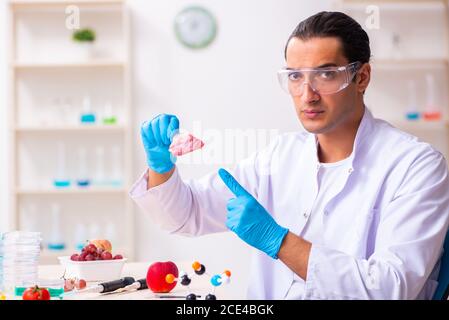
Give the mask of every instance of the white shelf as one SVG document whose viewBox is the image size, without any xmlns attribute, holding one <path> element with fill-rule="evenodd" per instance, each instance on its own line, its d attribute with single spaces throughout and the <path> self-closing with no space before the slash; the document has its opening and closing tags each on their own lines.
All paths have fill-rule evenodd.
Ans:
<svg viewBox="0 0 449 320">
<path fill-rule="evenodd" d="M 391 120 L 390 123 L 394 126 L 400 129 L 411 131 L 428 131 L 437 130 L 435 131 L 447 130 L 449 127 L 449 122 L 442 120 L 437 121 L 417 120 Z"/>
<path fill-rule="evenodd" d="M 55 189 L 17 189 L 16 192 L 18 195 L 27 196 L 36 195 L 34 196 L 47 195 L 75 195 L 90 194 L 94 195 L 103 194 L 124 194 L 128 192 L 127 188 L 119 187 L 89 187 L 83 188 L 71 187 L 66 188 Z"/>
<path fill-rule="evenodd" d="M 73 5 L 96 5 L 94 6 L 103 5 L 114 5 L 123 4 L 125 0 L 10 0 L 10 4 L 14 7 L 41 6 L 50 6 Z"/>
<path fill-rule="evenodd" d="M 401 11 L 405 14 L 409 11 L 436 10 L 444 9 L 446 5 L 446 0 L 340 0 L 344 4 L 344 8 L 350 10 L 360 10 L 365 11 L 368 5 L 376 5 L 380 6 L 382 10 L 386 9 L 387 10 Z M 406 11 L 402 11 L 405 9 Z"/>
<path fill-rule="evenodd" d="M 406 69 L 404 70 L 415 69 L 443 68 L 449 68 L 449 63 L 448 59 L 442 58 L 434 58 L 412 59 L 407 58 L 403 59 L 392 59 L 381 58 L 379 59 L 372 59 L 371 63 L 373 67 L 377 70 Z"/>
<path fill-rule="evenodd" d="M 447 0 L 340 0 L 346 4 L 352 4 L 350 3 L 359 4 L 375 4 L 379 3 L 398 4 L 412 4 L 414 5 L 423 3 L 440 3 L 444 4 Z M 31 1 L 33 0 L 28 0 Z"/>
<path fill-rule="evenodd" d="M 101 224 L 106 212 L 98 208 L 107 208 L 107 213 L 116 230 L 120 230 L 120 249 L 116 251 L 133 260 L 134 250 L 134 232 L 133 205 L 128 194 L 128 188 L 132 180 L 133 152 L 133 129 L 127 121 L 133 118 L 131 76 L 130 14 L 125 0 L 9 0 L 9 17 L 10 43 L 5 47 L 9 50 L 10 110 L 8 121 L 11 171 L 9 179 L 11 202 L 7 229 L 16 230 L 23 228 L 28 214 L 47 237 L 49 230 L 47 217 L 37 216 L 37 212 L 48 211 L 48 207 L 53 201 L 69 212 L 83 213 L 83 215 L 61 215 L 61 224 L 71 220 L 85 224 L 92 223 Z M 91 154 L 98 146 L 104 149 L 103 164 L 105 177 L 119 170 L 123 181 L 121 185 L 79 187 L 73 184 L 66 188 L 55 188 L 51 183 L 54 169 L 61 160 L 53 159 L 57 147 L 54 139 L 66 143 L 65 152 L 68 172 L 78 165 L 72 149 L 83 146 L 88 153 L 86 165 L 89 176 L 93 176 L 100 160 Z M 52 32 L 29 32 L 36 28 L 51 30 L 60 24 L 65 14 L 64 8 L 69 5 L 77 5 L 90 27 L 99 32 L 98 48 L 100 56 L 86 60 L 72 54 L 65 30 Z M 103 124 L 102 119 L 95 124 L 79 124 L 76 120 L 64 122 L 69 112 L 76 113 L 75 108 L 57 111 L 48 104 L 55 99 L 77 99 L 90 95 L 91 101 L 98 105 L 106 102 L 111 104 L 112 114 L 119 116 L 118 124 Z M 58 263 L 57 256 L 72 254 L 77 250 L 71 248 L 63 251 L 44 250 L 41 256 L 44 260 Z M 19 181 L 49 181 L 44 185 L 33 185 L 19 182 Z M 116 155 L 118 161 L 111 161 L 110 155 Z M 71 243 L 71 235 L 67 235 L 67 242 Z M 118 147 L 119 153 L 114 153 L 114 147 Z M 55 160 L 52 165 L 48 159 Z"/>
<path fill-rule="evenodd" d="M 128 65 L 123 61 L 105 60 L 94 60 L 90 61 L 83 62 L 47 63 L 41 63 L 13 62 L 13 68 L 21 70 L 24 69 L 47 69 L 70 68 L 124 68 Z"/>
<path fill-rule="evenodd" d="M 47 126 L 49 127 L 43 126 L 39 127 L 35 126 L 30 126 L 16 127 L 14 130 L 18 133 L 54 133 L 75 132 L 80 133 L 85 132 L 89 133 L 96 132 L 120 132 L 124 131 L 127 127 L 123 125 L 74 125 L 70 126 Z"/>
</svg>

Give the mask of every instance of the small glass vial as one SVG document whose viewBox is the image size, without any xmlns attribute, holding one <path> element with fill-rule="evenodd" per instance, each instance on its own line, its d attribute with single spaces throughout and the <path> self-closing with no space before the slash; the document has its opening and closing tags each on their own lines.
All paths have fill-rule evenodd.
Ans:
<svg viewBox="0 0 449 320">
<path fill-rule="evenodd" d="M 37 226 L 37 211 L 36 204 L 34 203 L 30 203 L 26 206 L 22 207 L 21 211 L 20 220 L 20 230 L 22 231 L 35 232 L 40 229 Z"/>
<path fill-rule="evenodd" d="M 88 240 L 88 234 L 86 225 L 79 223 L 78 223 L 75 228 L 75 249 L 81 251 L 85 246 Z"/>
<path fill-rule="evenodd" d="M 85 148 L 81 147 L 78 152 L 79 158 L 79 163 L 78 161 L 79 169 L 77 183 L 78 187 L 86 187 L 90 185 L 91 183 L 89 177 L 88 179 L 87 166 L 87 152 Z"/>
<path fill-rule="evenodd" d="M 120 187 L 123 185 L 123 170 L 121 164 L 122 155 L 121 157 L 120 146 L 116 145 L 112 147 L 112 154 L 111 158 L 112 168 L 112 173 L 110 179 L 110 184 L 111 186 Z"/>
<path fill-rule="evenodd" d="M 423 117 L 425 120 L 432 121 L 436 121 L 441 120 L 442 116 L 440 109 L 436 104 L 435 102 L 435 98 L 436 92 L 434 76 L 431 74 L 427 74 L 426 77 L 427 101 L 426 99 L 425 112 L 423 113 Z"/>
<path fill-rule="evenodd" d="M 85 96 L 83 100 L 83 112 L 82 112 L 80 120 L 82 124 L 94 124 L 96 121 L 96 117 L 92 110 L 91 101 L 90 97 L 89 96 Z"/>
<path fill-rule="evenodd" d="M 105 178 L 104 169 L 105 165 L 104 154 L 104 147 L 100 146 L 99 145 L 96 149 L 96 155 L 95 153 L 96 158 L 95 163 L 95 175 L 93 179 L 93 184 L 97 185 L 98 186 L 103 186 L 105 183 Z"/>
<path fill-rule="evenodd" d="M 63 109 L 62 108 L 63 104 L 61 99 L 58 97 L 52 99 L 51 107 L 52 107 L 51 113 L 58 116 L 58 119 L 54 119 L 51 121 L 53 125 L 55 122 L 59 124 L 64 124 L 65 120 L 64 116 L 62 112 Z"/>
<path fill-rule="evenodd" d="M 66 247 L 65 241 L 63 240 L 63 236 L 61 220 L 61 212 L 60 207 L 58 204 L 54 203 L 52 206 L 51 225 L 51 232 L 50 237 L 48 242 L 48 246 L 47 246 L 49 250 L 64 250 Z"/>
<path fill-rule="evenodd" d="M 62 101 L 62 103 L 60 113 L 61 117 L 61 121 L 63 124 L 70 125 L 75 125 L 77 124 L 77 120 L 75 115 L 74 115 L 72 99 L 68 97 Z"/>
<path fill-rule="evenodd" d="M 117 118 L 113 113 L 112 105 L 109 101 L 107 104 L 106 102 L 105 108 L 103 120 L 103 124 L 108 125 L 113 125 L 117 123 Z"/>
<path fill-rule="evenodd" d="M 420 112 L 419 112 L 417 103 L 416 94 L 416 84 L 413 80 L 409 80 L 408 83 L 408 104 L 406 114 L 406 119 L 412 121 L 414 121 L 419 120 L 420 116 Z"/>
<path fill-rule="evenodd" d="M 66 153 L 65 146 L 63 142 L 59 142 L 58 144 L 57 161 L 57 169 L 56 176 L 53 183 L 55 187 L 60 188 L 62 188 L 69 187 L 71 183 L 67 176 L 66 167 Z"/>
</svg>

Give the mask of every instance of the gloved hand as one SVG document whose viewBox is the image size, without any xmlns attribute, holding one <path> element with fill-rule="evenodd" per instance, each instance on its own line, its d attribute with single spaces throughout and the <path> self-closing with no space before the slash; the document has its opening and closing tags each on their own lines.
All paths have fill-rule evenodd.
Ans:
<svg viewBox="0 0 449 320">
<path fill-rule="evenodd" d="M 272 217 L 254 197 L 240 185 L 230 173 L 223 169 L 219 169 L 218 173 L 221 178 L 227 187 L 234 193 L 236 197 L 229 200 L 227 206 L 227 219 L 226 226 L 231 230 L 236 233 L 239 237 L 250 245 L 264 252 L 272 258 L 277 259 L 277 255 L 283 240 L 289 230 L 278 225 Z"/>
<path fill-rule="evenodd" d="M 176 160 L 176 157 L 172 155 L 169 149 L 173 137 L 179 130 L 179 121 L 177 117 L 173 115 L 161 114 L 151 120 L 143 123 L 141 127 L 141 136 L 147 158 L 147 163 L 150 169 L 161 174 L 170 171 L 173 167 Z"/>
</svg>

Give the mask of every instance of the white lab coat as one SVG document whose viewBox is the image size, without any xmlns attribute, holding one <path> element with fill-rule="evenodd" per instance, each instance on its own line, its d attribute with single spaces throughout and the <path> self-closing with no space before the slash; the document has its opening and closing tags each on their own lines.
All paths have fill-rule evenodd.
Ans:
<svg viewBox="0 0 449 320">
<path fill-rule="evenodd" d="M 336 184 L 322 214 L 323 238 L 320 245 L 312 244 L 304 293 L 304 299 L 430 299 L 435 289 L 443 241 L 449 222 L 449 178 L 445 158 L 430 146 L 378 119 L 374 119 L 370 111 L 366 109 L 357 133 L 352 154 L 346 164 L 347 175 Z M 278 223 L 300 236 L 309 216 L 318 191 L 317 178 L 319 164 L 315 135 L 305 132 L 282 134 L 266 148 L 239 164 L 231 173 L 272 215 Z M 226 231 L 226 201 L 233 196 L 215 172 L 197 181 L 182 181 L 177 168 L 170 179 L 163 184 L 148 190 L 145 172 L 132 188 L 130 194 L 137 204 L 163 228 L 171 232 L 193 236 Z M 262 252 L 254 249 L 248 299 L 284 299 L 293 281 L 293 272 L 279 260 L 274 260 Z"/>
</svg>

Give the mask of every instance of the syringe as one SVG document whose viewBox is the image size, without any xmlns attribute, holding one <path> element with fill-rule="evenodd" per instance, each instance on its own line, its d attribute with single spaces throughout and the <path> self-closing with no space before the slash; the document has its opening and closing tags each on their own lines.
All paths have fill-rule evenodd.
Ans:
<svg viewBox="0 0 449 320">
<path fill-rule="evenodd" d="M 132 284 L 135 283 L 135 279 L 132 277 L 125 277 L 120 279 L 101 283 L 94 286 L 89 287 L 83 290 L 79 290 L 67 292 L 62 295 L 63 296 L 64 296 L 81 293 L 105 293 L 114 291 L 118 289 L 123 288 Z"/>
<path fill-rule="evenodd" d="M 118 289 L 114 291 L 106 293 L 107 294 L 125 293 L 133 291 L 137 291 L 141 290 L 146 289 L 148 288 L 146 280 L 146 278 L 142 278 L 142 279 L 137 280 L 131 284 L 124 287 Z"/>
</svg>

